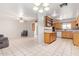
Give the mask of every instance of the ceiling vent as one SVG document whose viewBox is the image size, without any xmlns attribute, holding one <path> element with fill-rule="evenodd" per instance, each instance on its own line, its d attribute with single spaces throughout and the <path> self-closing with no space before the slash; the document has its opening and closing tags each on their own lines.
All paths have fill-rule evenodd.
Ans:
<svg viewBox="0 0 79 59">
<path fill-rule="evenodd" d="M 59 5 L 61 8 L 68 5 L 67 3 L 63 3 Z"/>
</svg>

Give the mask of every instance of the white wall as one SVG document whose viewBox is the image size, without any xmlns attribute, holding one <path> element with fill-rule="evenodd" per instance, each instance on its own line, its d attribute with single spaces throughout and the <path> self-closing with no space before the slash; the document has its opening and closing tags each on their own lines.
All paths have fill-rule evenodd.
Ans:
<svg viewBox="0 0 79 59">
<path fill-rule="evenodd" d="M 16 38 L 20 37 L 22 31 L 24 30 L 28 30 L 28 35 L 29 37 L 33 37 L 32 26 L 32 22 L 31 21 L 27 21 L 23 23 L 19 23 L 17 20 L 18 15 L 19 17 L 20 9 L 22 9 L 23 16 L 27 17 L 31 17 L 29 16 L 26 16 L 26 14 L 29 15 L 26 13 L 25 15 L 24 12 L 25 14 L 24 10 L 26 10 L 28 12 L 27 8 L 23 9 L 24 6 L 21 6 L 21 4 L 0 4 L 0 8 L 1 6 L 0 11 L 0 34 L 4 34 L 6 36 L 10 38 Z M 29 18 L 28 20 L 30 20 Z M 26 18 L 26 20 L 27 20 L 27 19 Z"/>
<path fill-rule="evenodd" d="M 20 37 L 22 31 L 24 30 L 28 30 L 28 36 L 31 37 L 33 36 L 32 27 L 32 22 L 28 21 L 28 22 L 21 23 L 18 21 L 12 18 L 6 17 L 0 17 L 0 34 L 4 34 L 6 36 L 10 38 L 16 38 Z"/>
<path fill-rule="evenodd" d="M 63 6 L 65 7 L 60 8 L 60 15 L 62 18 L 63 19 L 73 18 L 74 17 L 73 6 L 72 4 L 68 4 L 68 6 Z"/>
</svg>

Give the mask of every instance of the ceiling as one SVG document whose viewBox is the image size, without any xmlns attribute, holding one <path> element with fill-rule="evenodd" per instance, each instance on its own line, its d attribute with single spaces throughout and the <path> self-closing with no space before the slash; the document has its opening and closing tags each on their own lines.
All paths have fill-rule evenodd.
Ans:
<svg viewBox="0 0 79 59">
<path fill-rule="evenodd" d="M 36 19 L 37 14 L 33 9 L 33 5 L 34 7 L 33 3 L 0 3 L 0 17 L 4 17 L 5 16 L 9 17 L 13 17 L 14 19 L 18 17 L 20 13 L 23 13 L 23 15 L 25 18 L 30 20 L 31 19 Z M 50 6 L 50 9 L 47 13 L 46 11 L 46 15 L 50 15 L 51 16 L 55 10 L 57 12 L 55 13 L 59 16 L 57 17 L 62 16 L 63 19 L 73 18 L 79 15 L 79 4 L 77 3 L 68 3 L 68 6 L 66 6 L 61 8 L 58 6 L 62 3 L 50 3 L 49 8 Z"/>
</svg>

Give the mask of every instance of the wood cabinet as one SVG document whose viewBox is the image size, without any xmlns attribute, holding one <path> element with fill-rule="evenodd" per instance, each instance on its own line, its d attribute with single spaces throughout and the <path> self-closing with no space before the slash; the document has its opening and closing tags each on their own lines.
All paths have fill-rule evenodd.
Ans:
<svg viewBox="0 0 79 59">
<path fill-rule="evenodd" d="M 73 38 L 73 33 L 70 31 L 63 31 L 62 34 L 62 38 Z"/>
<path fill-rule="evenodd" d="M 62 23 L 54 23 L 54 26 L 56 30 L 58 30 L 62 29 L 61 24 Z"/>
<path fill-rule="evenodd" d="M 44 42 L 48 44 L 49 44 L 56 40 L 56 34 L 57 33 L 53 32 L 48 33 L 50 32 L 45 32 L 44 35 Z"/>
<path fill-rule="evenodd" d="M 54 26 L 56 30 L 61 30 L 62 28 L 62 23 L 60 21 L 56 21 L 53 23 L 53 27 Z"/>
<path fill-rule="evenodd" d="M 77 17 L 77 18 L 73 20 L 69 23 L 71 23 L 71 28 L 74 29 L 79 29 L 79 17 Z"/>
<path fill-rule="evenodd" d="M 76 28 L 78 28 L 79 30 L 79 16 L 76 21 Z"/>
<path fill-rule="evenodd" d="M 52 27 L 53 23 L 53 19 L 51 17 L 47 16 L 45 16 L 45 27 Z"/>
<path fill-rule="evenodd" d="M 79 46 L 79 32 L 74 32 L 73 35 L 73 41 L 74 45 Z"/>
<path fill-rule="evenodd" d="M 77 23 L 76 22 L 78 21 L 74 20 L 70 22 L 71 24 L 71 29 L 76 29 L 76 25 Z"/>
</svg>

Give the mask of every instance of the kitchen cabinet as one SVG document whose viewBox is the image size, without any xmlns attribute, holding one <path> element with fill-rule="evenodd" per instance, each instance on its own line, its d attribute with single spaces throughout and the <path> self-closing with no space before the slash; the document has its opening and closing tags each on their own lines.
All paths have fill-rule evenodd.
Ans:
<svg viewBox="0 0 79 59">
<path fill-rule="evenodd" d="M 57 21 L 53 23 L 53 27 L 54 26 L 56 30 L 61 30 L 62 28 L 62 23 L 59 21 Z"/>
<path fill-rule="evenodd" d="M 54 32 L 45 32 L 44 35 L 44 42 L 48 44 L 49 44 L 56 40 L 56 33 Z"/>
<path fill-rule="evenodd" d="M 45 27 L 52 27 L 53 25 L 53 19 L 51 17 L 47 16 L 45 16 Z"/>
<path fill-rule="evenodd" d="M 79 32 L 74 32 L 73 35 L 73 41 L 74 45 L 79 46 Z"/>
<path fill-rule="evenodd" d="M 74 20 L 70 22 L 71 24 L 71 29 L 76 29 L 76 26 L 77 22 L 78 21 Z"/>
<path fill-rule="evenodd" d="M 76 18 L 70 22 L 71 24 L 71 28 L 74 29 L 79 29 L 79 17 Z"/>
<path fill-rule="evenodd" d="M 63 31 L 62 34 L 62 38 L 73 38 L 73 33 L 70 31 Z"/>
</svg>

